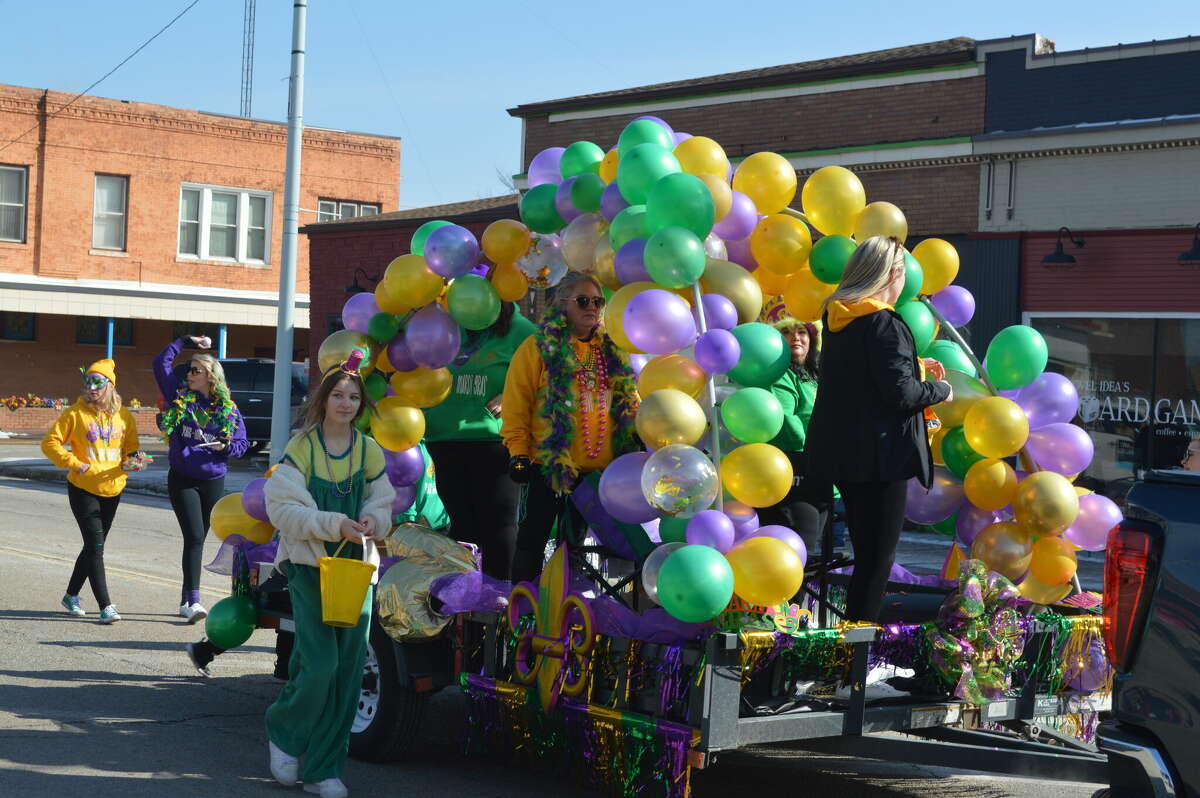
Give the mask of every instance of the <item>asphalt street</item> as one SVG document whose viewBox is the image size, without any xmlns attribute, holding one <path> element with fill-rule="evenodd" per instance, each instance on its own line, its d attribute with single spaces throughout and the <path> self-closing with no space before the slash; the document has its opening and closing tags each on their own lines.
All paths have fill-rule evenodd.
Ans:
<svg viewBox="0 0 1200 798">
<path fill-rule="evenodd" d="M 260 629 L 246 645 L 217 659 L 212 679 L 196 677 L 182 648 L 199 637 L 202 631 L 177 618 L 180 536 L 166 500 L 157 496 L 126 494 L 106 549 L 110 592 L 124 619 L 111 627 L 95 623 L 97 608 L 86 587 L 83 602 L 88 618 L 70 618 L 58 605 L 80 542 L 62 485 L 0 477 L 0 718 L 0 795 L 15 798 L 84 794 L 92 798 L 147 796 L 293 796 L 270 779 L 261 717 L 282 684 L 273 678 L 273 633 Z M 782 746 L 753 748 L 723 755 L 716 766 L 694 777 L 695 794 L 701 798 L 746 795 L 750 787 L 764 794 L 813 794 L 838 792 L 839 796 L 970 796 L 974 798 L 1087 798 L 1101 785 L 999 777 L 963 771 L 801 753 Z M 383 765 L 349 761 L 344 778 L 353 796 L 594 796 L 551 773 L 524 770 L 491 760 L 465 759 L 461 754 L 462 703 L 457 693 L 439 695 L 412 761 Z M 226 578 L 205 573 L 203 596 L 210 604 L 227 594 Z M 217 542 L 210 539 L 205 561 L 215 554 Z"/>
</svg>

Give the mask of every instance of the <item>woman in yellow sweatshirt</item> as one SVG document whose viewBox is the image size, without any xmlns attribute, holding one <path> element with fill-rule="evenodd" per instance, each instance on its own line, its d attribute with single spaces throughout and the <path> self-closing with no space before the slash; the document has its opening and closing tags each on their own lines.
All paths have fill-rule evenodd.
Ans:
<svg viewBox="0 0 1200 798">
<path fill-rule="evenodd" d="M 109 358 L 92 364 L 84 374 L 84 394 L 59 417 L 43 439 L 42 451 L 55 465 L 68 470 L 68 500 L 82 535 L 83 543 L 62 601 L 63 607 L 73 615 L 84 616 L 79 594 L 85 581 L 90 580 L 100 611 L 100 623 L 109 624 L 121 619 L 109 598 L 103 560 L 104 544 L 126 483 L 126 460 L 139 446 L 135 420 L 116 392 L 115 363 Z"/>
<path fill-rule="evenodd" d="M 502 397 L 502 438 L 510 456 L 510 475 L 515 482 L 528 484 L 523 518 L 518 529 L 512 572 L 513 581 L 534 580 L 541 569 L 548 535 L 565 501 L 582 475 L 605 467 L 616 456 L 639 448 L 633 425 L 639 399 L 627 355 L 619 350 L 599 325 L 604 298 L 598 282 L 588 276 L 571 271 L 556 288 L 539 331 L 522 342 L 511 359 Z M 576 525 L 583 521 L 572 508 Z"/>
</svg>

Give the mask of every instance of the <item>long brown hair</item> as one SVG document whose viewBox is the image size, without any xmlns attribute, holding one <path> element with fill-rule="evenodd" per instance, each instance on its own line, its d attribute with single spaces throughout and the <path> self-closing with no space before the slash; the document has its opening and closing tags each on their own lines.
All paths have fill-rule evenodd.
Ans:
<svg viewBox="0 0 1200 798">
<path fill-rule="evenodd" d="M 360 408 L 353 421 L 356 422 L 373 409 L 373 404 L 367 395 L 362 377 L 357 373 L 346 373 L 338 365 L 328 371 L 317 390 L 309 398 L 301 410 L 302 429 L 306 432 L 322 425 L 325 419 L 327 400 L 334 389 L 343 379 L 350 380 L 360 393 Z"/>
</svg>

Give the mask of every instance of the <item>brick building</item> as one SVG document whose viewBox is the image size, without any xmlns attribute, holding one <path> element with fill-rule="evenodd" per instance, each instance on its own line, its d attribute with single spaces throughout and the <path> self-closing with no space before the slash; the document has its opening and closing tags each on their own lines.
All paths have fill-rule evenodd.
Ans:
<svg viewBox="0 0 1200 798">
<path fill-rule="evenodd" d="M 27 393 L 72 397 L 78 392 L 78 368 L 112 351 L 118 365 L 122 395 L 149 403 L 158 397 L 150 370 L 151 357 L 175 334 L 209 334 L 229 357 L 274 356 L 287 125 L 125 101 L 0 85 L 0 379 L 0 396 Z M 304 134 L 301 183 L 301 221 L 386 212 L 398 206 L 400 143 L 395 138 L 308 128 Z M 302 246 L 297 259 L 297 327 L 309 327 L 308 254 Z M 300 331 L 295 357 L 307 358 L 307 342 Z"/>
</svg>

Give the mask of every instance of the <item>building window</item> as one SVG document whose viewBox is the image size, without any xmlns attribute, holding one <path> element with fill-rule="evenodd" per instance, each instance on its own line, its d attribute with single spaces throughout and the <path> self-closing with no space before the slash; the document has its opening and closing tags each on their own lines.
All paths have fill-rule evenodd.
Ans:
<svg viewBox="0 0 1200 798">
<path fill-rule="evenodd" d="M 27 168 L 23 167 L 0 165 L 0 240 L 20 242 L 24 244 L 27 192 Z"/>
<path fill-rule="evenodd" d="M 36 328 L 35 313 L 9 312 L 0 312 L 0 339 L 22 341 L 36 341 Z"/>
<path fill-rule="evenodd" d="M 342 219 L 378 215 L 381 207 L 377 204 L 372 204 L 348 201 L 323 199 L 318 201 L 318 222 L 324 222 Z"/>
<path fill-rule="evenodd" d="M 128 177 L 97 174 L 95 180 L 92 248 L 123 251 L 126 247 L 126 214 L 128 190 Z"/>
<path fill-rule="evenodd" d="M 186 184 L 181 188 L 178 245 L 178 255 L 183 258 L 193 258 L 251 263 L 268 263 L 272 195 L 268 192 L 212 186 Z"/>
<path fill-rule="evenodd" d="M 100 317 L 76 317 L 76 343 L 107 345 L 107 319 Z M 114 345 L 121 346 L 133 346 L 133 319 L 128 319 L 119 318 L 114 320 Z"/>
</svg>

